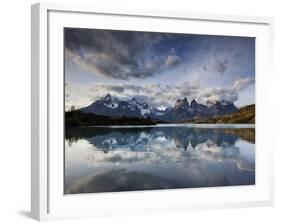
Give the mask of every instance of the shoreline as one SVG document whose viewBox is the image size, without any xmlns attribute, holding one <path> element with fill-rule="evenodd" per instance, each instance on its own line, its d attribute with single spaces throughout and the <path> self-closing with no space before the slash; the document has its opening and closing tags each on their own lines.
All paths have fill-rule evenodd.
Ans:
<svg viewBox="0 0 281 224">
<path fill-rule="evenodd" d="M 235 128 L 239 129 L 248 128 L 255 128 L 255 124 L 195 124 L 197 123 L 191 124 L 180 124 L 175 123 L 171 124 L 165 124 L 145 125 L 103 125 L 83 126 L 76 126 L 82 128 L 86 127 L 103 128 L 144 128 L 149 127 L 153 128 L 166 127 L 177 127 L 196 128 L 204 128 L 215 129 L 222 128 L 220 129 L 229 128 Z M 76 128 L 74 127 L 69 127 L 72 128 Z"/>
</svg>

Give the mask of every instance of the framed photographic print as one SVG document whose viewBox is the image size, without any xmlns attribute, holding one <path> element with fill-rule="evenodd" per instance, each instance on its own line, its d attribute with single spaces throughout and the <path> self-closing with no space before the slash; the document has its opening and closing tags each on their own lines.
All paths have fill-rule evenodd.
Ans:
<svg viewBox="0 0 281 224">
<path fill-rule="evenodd" d="M 267 99 L 272 73 L 271 57 L 273 20 L 269 18 L 248 17 L 179 12 L 98 9 L 94 7 L 40 3 L 32 5 L 32 217 L 39 220 L 60 218 L 92 217 L 157 212 L 180 211 L 195 209 L 268 205 L 273 201 L 272 183 L 273 179 L 272 160 L 273 152 L 270 130 L 271 119 Z"/>
</svg>

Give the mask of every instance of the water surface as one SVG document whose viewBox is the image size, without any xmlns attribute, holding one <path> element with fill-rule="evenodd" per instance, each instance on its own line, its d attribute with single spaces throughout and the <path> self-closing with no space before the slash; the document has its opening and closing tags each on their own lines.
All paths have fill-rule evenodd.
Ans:
<svg viewBox="0 0 281 224">
<path fill-rule="evenodd" d="M 159 125 L 155 126 L 121 126 L 66 128 L 65 149 L 65 194 L 82 193 L 107 192 L 163 189 L 245 185 L 255 185 L 255 130 L 253 125 Z"/>
</svg>

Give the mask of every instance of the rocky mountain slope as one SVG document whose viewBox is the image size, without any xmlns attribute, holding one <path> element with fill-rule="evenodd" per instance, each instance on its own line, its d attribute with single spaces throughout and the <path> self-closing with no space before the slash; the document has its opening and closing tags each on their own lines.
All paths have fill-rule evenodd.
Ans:
<svg viewBox="0 0 281 224">
<path fill-rule="evenodd" d="M 219 116 L 207 117 L 197 117 L 184 121 L 184 123 L 230 123 L 255 123 L 255 105 L 253 104 L 254 105 L 249 105 L 241 108 L 237 111 L 229 114 Z"/>
<path fill-rule="evenodd" d="M 214 102 L 207 102 L 206 105 L 199 103 L 194 99 L 189 103 L 186 97 L 182 99 L 178 99 L 173 106 L 169 107 L 164 110 L 160 110 L 156 108 L 151 107 L 148 103 L 144 102 L 140 102 L 133 98 L 127 101 L 118 99 L 114 97 L 109 94 L 108 93 L 105 97 L 92 103 L 92 104 L 79 110 L 85 113 L 90 113 L 98 115 L 114 117 L 120 117 L 124 116 L 129 117 L 148 118 L 155 121 L 172 122 L 178 122 L 183 121 L 197 117 L 208 117 L 219 116 L 228 114 L 239 111 L 237 107 L 231 102 L 218 101 Z"/>
</svg>

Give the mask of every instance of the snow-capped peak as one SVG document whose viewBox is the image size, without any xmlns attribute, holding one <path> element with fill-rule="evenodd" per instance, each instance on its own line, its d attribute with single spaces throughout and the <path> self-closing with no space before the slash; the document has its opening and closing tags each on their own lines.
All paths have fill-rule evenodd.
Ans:
<svg viewBox="0 0 281 224">
<path fill-rule="evenodd" d="M 131 106 L 135 107 L 139 110 L 142 115 L 142 116 L 149 115 L 147 114 L 151 113 L 151 109 L 149 105 L 145 103 L 141 103 L 137 101 L 135 97 L 133 97 L 129 102 Z"/>
<path fill-rule="evenodd" d="M 140 103 L 136 100 L 137 99 L 133 97 L 129 102 L 131 105 L 140 105 Z"/>
<path fill-rule="evenodd" d="M 111 94 L 108 93 L 103 99 L 104 100 L 108 101 L 112 99 Z"/>
<path fill-rule="evenodd" d="M 134 96 L 130 101 L 131 102 L 138 102 Z"/>
<path fill-rule="evenodd" d="M 114 98 L 110 95 L 112 94 L 108 94 L 103 98 L 104 104 L 104 105 L 110 108 L 114 108 L 113 109 L 118 107 L 120 101 L 116 98 Z"/>
</svg>

